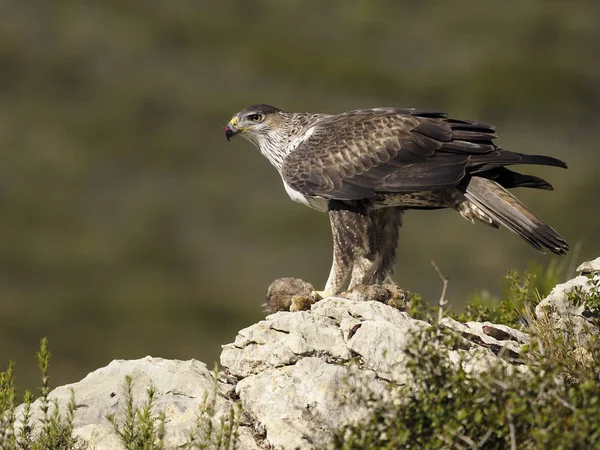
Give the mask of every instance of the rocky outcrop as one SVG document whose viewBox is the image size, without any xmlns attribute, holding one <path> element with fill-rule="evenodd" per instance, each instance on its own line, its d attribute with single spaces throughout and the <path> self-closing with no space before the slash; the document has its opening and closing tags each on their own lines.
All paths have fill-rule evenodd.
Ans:
<svg viewBox="0 0 600 450">
<path fill-rule="evenodd" d="M 238 402 L 244 413 L 239 416 L 237 449 L 276 448 L 312 448 L 325 445 L 334 431 L 344 424 L 364 419 L 370 411 L 353 400 L 355 396 L 390 398 L 394 395 L 393 387 L 408 383 L 410 374 L 405 365 L 405 350 L 418 332 L 429 326 L 426 322 L 413 319 L 406 313 L 380 302 L 330 298 L 313 304 L 310 311 L 277 313 L 239 332 L 234 342 L 223 347 L 221 363 L 224 369 L 216 383 L 213 373 L 200 361 L 173 361 L 149 357 L 134 361 L 114 361 L 106 367 L 96 370 L 79 382 L 57 388 L 50 394 L 63 408 L 68 402 L 73 388 L 76 396 L 75 435 L 98 450 L 123 448 L 107 416 L 113 414 L 118 419 L 124 415 L 126 399 L 124 380 L 128 374 L 133 380 L 133 395 L 136 405 L 144 404 L 147 387 L 153 386 L 156 392 L 154 410 L 165 412 L 165 447 L 179 448 L 189 441 L 189 434 L 202 422 L 210 421 L 213 429 L 218 429 L 222 419 L 228 419 Z M 465 324 L 445 319 L 446 326 L 471 335 L 467 338 L 517 351 L 521 335 L 518 331 L 498 326 L 517 339 L 497 340 L 487 335 L 473 323 Z M 470 371 L 484 371 L 491 364 L 507 364 L 484 346 L 477 345 L 460 356 L 456 351 L 450 356 Z M 214 412 L 209 416 L 206 410 L 206 398 L 215 398 Z M 33 406 L 34 420 L 41 418 L 38 400 Z"/>
<path fill-rule="evenodd" d="M 74 391 L 76 402 L 74 435 L 94 449 L 99 450 L 115 450 L 124 448 L 107 417 L 113 414 L 118 422 L 124 421 L 126 403 L 126 391 L 125 376 L 132 376 L 132 395 L 136 407 L 145 404 L 147 397 L 147 389 L 152 385 L 156 390 L 154 410 L 165 412 L 165 448 L 179 448 L 190 440 L 190 433 L 197 429 L 198 421 L 203 422 L 211 421 L 213 429 L 219 429 L 221 419 L 228 419 L 233 403 L 229 396 L 233 389 L 232 385 L 219 381 L 215 381 L 214 373 L 202 362 L 196 360 L 182 361 L 148 357 L 137 360 L 115 360 L 108 365 L 89 374 L 82 381 L 56 388 L 50 393 L 50 399 L 58 402 L 63 412 L 71 397 L 71 390 Z M 256 449 L 251 430 L 242 426 L 239 431 L 238 449 Z M 39 398 L 32 406 L 32 422 L 40 429 L 42 417 Z M 23 404 L 16 411 L 18 430 L 23 412 Z M 214 401 L 214 411 L 207 411 L 206 405 Z"/>
<path fill-rule="evenodd" d="M 547 321 L 549 326 L 575 336 L 577 340 L 586 341 L 591 336 L 597 334 L 597 329 L 589 320 L 594 314 L 586 304 L 573 300 L 579 294 L 587 294 L 594 290 L 600 289 L 600 257 L 592 261 L 586 262 L 577 268 L 578 276 L 564 283 L 556 285 L 547 297 L 540 302 L 536 307 L 535 313 L 538 319 Z"/>
<path fill-rule="evenodd" d="M 410 382 L 410 373 L 406 366 L 406 347 L 414 344 L 414 337 L 429 325 L 383 303 L 372 301 L 355 301 L 339 298 L 329 298 L 314 304 L 309 312 L 279 312 L 252 326 L 240 331 L 234 343 L 224 345 L 220 363 L 228 369 L 228 373 L 237 379 L 236 389 L 243 409 L 261 429 L 267 442 L 277 448 L 311 448 L 325 446 L 334 431 L 347 423 L 365 418 L 370 412 L 367 407 L 351 399 L 358 396 L 379 398 L 394 397 L 393 387 Z M 452 352 L 451 359 L 462 362 L 467 372 L 479 372 L 487 370 L 491 364 L 509 364 L 482 346 L 475 345 L 472 349 Z M 500 341 L 485 335 L 482 331 L 454 321 L 446 324 L 483 339 L 492 340 L 500 347 L 518 350 L 518 342 L 510 340 Z M 505 327 L 520 338 L 519 331 Z"/>
<path fill-rule="evenodd" d="M 106 367 L 95 371 L 79 382 L 55 389 L 50 395 L 63 407 L 69 402 L 71 388 L 75 391 L 77 407 L 75 413 L 75 434 L 98 450 L 123 448 L 107 418 L 112 413 L 118 418 L 124 414 L 125 401 L 124 379 L 128 374 L 133 380 L 133 395 L 136 405 L 145 403 L 147 387 L 154 386 L 156 392 L 154 409 L 165 413 L 165 448 L 181 448 L 189 441 L 190 431 L 210 425 L 216 431 L 232 417 L 238 425 L 236 445 L 237 449 L 306 448 L 324 447 L 329 441 L 333 432 L 345 424 L 365 418 L 371 412 L 363 403 L 355 401 L 357 396 L 374 397 L 395 402 L 399 386 L 414 382 L 406 365 L 407 356 L 405 350 L 415 343 L 415 336 L 430 325 L 425 322 L 411 318 L 407 313 L 382 302 L 363 299 L 356 292 L 349 298 L 331 298 L 309 304 L 311 310 L 294 312 L 280 311 L 251 326 L 240 331 L 234 342 L 223 346 L 220 360 L 222 368 L 217 380 L 204 363 L 197 361 L 172 361 L 149 357 L 134 361 L 114 361 Z M 444 317 L 440 324 L 453 332 L 465 344 L 456 349 L 446 349 L 451 360 L 473 374 L 488 371 L 493 365 L 503 365 L 511 370 L 529 370 L 515 362 L 523 345 L 529 343 L 529 335 L 508 326 L 483 322 L 463 323 Z M 587 274 L 556 287 L 538 308 L 537 314 L 556 314 L 557 325 L 565 314 L 586 321 L 584 312 L 568 304 L 568 292 L 575 286 L 590 287 Z M 599 270 L 600 258 L 584 268 L 589 274 Z M 34 404 L 33 408 L 39 420 L 38 405 Z M 214 398 L 214 407 L 205 407 Z"/>
</svg>

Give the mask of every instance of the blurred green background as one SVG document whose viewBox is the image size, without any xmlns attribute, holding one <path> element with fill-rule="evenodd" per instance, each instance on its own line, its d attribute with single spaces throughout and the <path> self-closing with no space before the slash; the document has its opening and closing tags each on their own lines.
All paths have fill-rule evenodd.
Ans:
<svg viewBox="0 0 600 450">
<path fill-rule="evenodd" d="M 298 276 L 323 287 L 332 260 L 328 217 L 289 201 L 276 172 L 249 143 L 240 139 L 228 144 L 221 129 L 235 112 L 253 103 L 269 103 L 290 111 L 336 112 L 370 106 L 417 107 L 447 111 L 455 117 L 496 123 L 504 147 L 517 151 L 546 154 L 566 159 L 570 170 L 526 168 L 554 184 L 556 192 L 522 191 L 517 194 L 574 246 L 581 244 L 580 253 L 565 258 L 573 264 L 600 254 L 599 220 L 598 135 L 600 128 L 600 2 L 557 2 L 545 0 L 489 2 L 461 1 L 445 2 L 337 0 L 239 1 L 145 0 L 64 1 L 1 0 L 0 9 L 0 368 L 15 360 L 19 387 L 34 388 L 38 382 L 34 356 L 40 338 L 47 335 L 54 356 L 51 372 L 53 385 L 75 381 L 113 359 L 152 356 L 202 360 L 211 365 L 223 344 L 233 340 L 237 331 L 263 317 L 260 306 L 269 282 L 280 276 Z M 468 294 L 486 288 L 497 293 L 507 269 L 524 269 L 534 260 L 546 266 L 553 258 L 539 254 L 513 234 L 467 223 L 454 212 L 408 212 L 401 236 L 396 281 L 435 302 L 441 285 L 429 262 L 434 259 L 450 279 L 449 294 L 458 308 Z"/>
</svg>

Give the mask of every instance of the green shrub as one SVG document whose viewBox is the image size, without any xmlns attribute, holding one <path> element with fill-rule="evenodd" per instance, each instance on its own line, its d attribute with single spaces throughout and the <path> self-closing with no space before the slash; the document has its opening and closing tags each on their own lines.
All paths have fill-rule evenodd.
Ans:
<svg viewBox="0 0 600 450">
<path fill-rule="evenodd" d="M 471 376 L 449 360 L 447 349 L 460 350 L 465 344 L 464 340 L 435 325 L 418 336 L 408 350 L 410 372 L 417 381 L 419 388 L 400 387 L 399 405 L 391 405 L 378 399 L 356 398 L 372 410 L 369 420 L 363 423 L 344 427 L 335 434 L 334 447 L 342 449 L 463 448 L 508 449 L 575 449 L 600 448 L 600 379 L 598 373 L 600 350 L 597 340 L 591 338 L 583 350 L 586 357 L 582 359 L 574 349 L 582 342 L 575 342 L 572 333 L 554 333 L 551 327 L 530 313 L 540 297 L 535 288 L 536 276 L 511 273 L 508 278 L 509 300 L 497 306 L 473 305 L 460 319 L 490 319 L 486 314 L 527 328 L 532 337 L 532 344 L 523 352 L 521 364 L 530 370 L 516 370 L 514 366 L 499 366 L 482 375 Z M 596 281 L 588 294 L 576 290 L 570 297 L 575 304 L 585 304 L 593 313 L 600 302 L 600 281 Z"/>
<path fill-rule="evenodd" d="M 145 403 L 142 407 L 135 408 L 132 394 L 133 384 L 131 376 L 126 376 L 125 379 L 125 417 L 121 424 L 113 414 L 106 417 L 112 425 L 114 430 L 127 450 L 162 450 L 163 448 L 165 412 L 153 413 L 155 389 L 152 386 L 147 389 L 147 398 Z"/>
<path fill-rule="evenodd" d="M 497 299 L 487 291 L 483 291 L 470 297 L 464 311 L 454 317 L 461 322 L 474 321 L 488 321 L 496 323 L 500 323 L 517 328 L 526 325 L 531 311 L 540 300 L 547 295 L 556 284 L 560 282 L 566 266 L 553 262 L 545 269 L 538 265 L 531 265 L 530 270 L 520 274 L 516 271 L 512 270 L 508 272 L 504 279 L 503 300 Z"/>
</svg>

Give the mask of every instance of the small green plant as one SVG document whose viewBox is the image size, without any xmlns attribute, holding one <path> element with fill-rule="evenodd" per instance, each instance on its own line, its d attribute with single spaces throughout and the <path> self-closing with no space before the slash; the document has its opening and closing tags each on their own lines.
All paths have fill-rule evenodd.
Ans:
<svg viewBox="0 0 600 450">
<path fill-rule="evenodd" d="M 198 412 L 195 429 L 190 430 L 189 439 L 188 443 L 183 447 L 188 450 L 235 450 L 239 434 L 238 433 L 241 410 L 239 405 L 231 407 L 226 415 L 222 415 L 219 419 L 219 426 L 216 430 L 212 423 L 216 416 L 216 404 L 218 392 L 218 382 L 219 374 L 218 369 L 215 365 L 214 373 L 214 382 L 212 392 L 205 392 L 202 404 Z"/>
<path fill-rule="evenodd" d="M 64 419 L 61 417 L 59 407 L 56 399 L 51 403 L 49 399 L 50 388 L 48 368 L 49 368 L 51 354 L 48 349 L 46 337 L 41 342 L 40 349 L 37 354 L 38 366 L 41 372 L 41 377 L 42 383 L 40 389 L 41 394 L 40 399 L 40 408 L 43 414 L 42 423 L 42 431 L 36 444 L 43 449 L 71 449 L 75 448 L 76 440 L 72 435 L 75 405 L 75 399 L 73 390 L 71 390 L 71 397 L 67 409 L 67 414 Z M 49 407 L 52 403 L 53 408 Z"/>
<path fill-rule="evenodd" d="M 50 388 L 49 368 L 51 355 L 48 349 L 46 337 L 40 342 L 40 349 L 37 355 L 38 364 L 41 374 L 41 380 L 39 406 L 41 417 L 38 421 L 34 421 L 33 396 L 30 391 L 25 391 L 23 410 L 16 430 L 17 418 L 15 412 L 15 394 L 13 364 L 9 363 L 7 370 L 0 373 L 0 450 L 44 450 L 48 449 L 57 450 L 80 450 L 85 447 L 73 436 L 73 426 L 75 406 L 74 392 L 72 391 L 65 418 L 61 416 L 57 402 L 49 400 Z"/>
<path fill-rule="evenodd" d="M 585 305 L 585 315 L 593 322 L 598 326 L 600 315 L 600 277 L 591 275 L 588 276 L 589 282 L 589 289 L 586 293 L 581 287 L 577 287 L 570 292 L 568 296 L 569 300 L 576 306 Z"/>
<path fill-rule="evenodd" d="M 125 377 L 125 417 L 121 424 L 113 414 L 106 417 L 112 425 L 114 430 L 127 450 L 163 450 L 164 428 L 165 416 L 163 411 L 156 414 L 152 411 L 154 408 L 154 402 L 155 390 L 152 386 L 147 389 L 147 396 L 145 404 L 140 407 L 134 407 L 132 378 L 129 375 Z"/>
<path fill-rule="evenodd" d="M 429 322 L 433 322 L 434 318 L 437 314 L 437 309 L 424 300 L 420 294 L 412 292 L 407 292 L 407 312 L 412 318 Z"/>
<path fill-rule="evenodd" d="M 10 362 L 5 372 L 0 372 L 0 441 L 1 445 L 0 448 L 15 448 L 16 442 L 14 432 L 15 413 L 14 412 L 15 405 L 14 368 L 14 364 Z"/>
<path fill-rule="evenodd" d="M 521 274 L 513 270 L 509 271 L 504 279 L 503 300 L 499 300 L 486 291 L 471 296 L 463 312 L 454 317 L 461 322 L 476 321 L 487 321 L 504 324 L 517 328 L 527 325 L 527 321 L 532 311 L 542 298 L 548 294 L 558 281 L 563 271 L 563 266 L 553 263 L 545 270 L 539 266 L 531 265 L 530 270 Z"/>
<path fill-rule="evenodd" d="M 165 425 L 165 412 L 155 412 L 155 396 L 156 392 L 154 387 L 148 387 L 146 401 L 141 407 L 134 407 L 133 388 L 133 381 L 130 375 L 125 377 L 125 415 L 121 422 L 113 415 L 106 416 L 126 450 L 160 450 L 164 449 Z M 213 420 L 217 415 L 216 404 L 218 393 L 218 368 L 214 370 L 214 384 L 211 392 L 206 392 L 202 404 L 199 409 L 195 426 L 189 433 L 189 438 L 182 448 L 190 450 L 235 450 L 237 441 L 240 415 L 239 407 L 231 407 L 226 415 L 219 417 L 219 427 L 214 427 Z"/>
</svg>

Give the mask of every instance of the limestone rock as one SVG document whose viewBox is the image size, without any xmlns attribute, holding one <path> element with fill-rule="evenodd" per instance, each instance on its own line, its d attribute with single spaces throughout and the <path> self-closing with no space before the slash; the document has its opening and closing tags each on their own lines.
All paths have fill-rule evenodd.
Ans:
<svg viewBox="0 0 600 450">
<path fill-rule="evenodd" d="M 114 414 L 118 421 L 125 415 L 125 376 L 130 375 L 133 381 L 132 391 L 135 407 L 144 404 L 147 398 L 146 391 L 152 385 L 155 389 L 155 411 L 164 411 L 166 416 L 165 429 L 166 433 L 165 444 L 166 448 L 177 448 L 189 440 L 189 431 L 194 429 L 206 395 L 210 400 L 215 392 L 215 382 L 213 374 L 204 363 L 194 360 L 187 361 L 167 360 L 160 358 L 147 357 L 142 359 L 129 361 L 115 360 L 108 365 L 89 374 L 82 380 L 76 383 L 55 388 L 50 394 L 50 401 L 56 399 L 63 413 L 71 397 L 71 389 L 74 390 L 76 402 L 74 426 L 74 435 L 88 443 L 89 447 L 98 450 L 116 450 L 124 448 L 106 417 L 110 414 Z M 227 393 L 232 389 L 229 385 L 219 382 L 216 386 L 215 414 L 212 419 L 214 427 L 218 427 L 221 417 L 227 417 L 234 401 L 227 399 Z M 238 448 L 245 449 L 258 449 L 248 428 L 241 427 Z M 32 404 L 33 422 L 39 432 L 39 422 L 42 416 L 39 399 Z M 23 413 L 23 404 L 16 409 L 17 430 Z"/>
<path fill-rule="evenodd" d="M 366 408 L 360 407 L 352 400 L 357 394 L 356 390 L 364 391 L 364 387 L 368 386 L 369 394 L 385 398 L 387 383 L 377 378 L 376 372 L 361 369 L 355 365 L 344 365 L 328 363 L 317 357 L 305 357 L 295 364 L 274 369 L 269 369 L 240 381 L 236 388 L 242 402 L 243 409 L 266 430 L 266 441 L 275 448 L 321 448 L 327 444 L 332 432 L 342 424 L 365 419 L 369 412 Z"/>
<path fill-rule="evenodd" d="M 576 269 L 578 273 L 582 274 L 583 275 L 589 274 L 600 273 L 600 257 L 599 257 L 591 261 L 588 261 L 583 263 Z"/>
<path fill-rule="evenodd" d="M 529 343 L 529 336 L 525 333 L 505 325 L 495 324 L 488 322 L 471 322 L 461 323 L 449 317 L 445 317 L 441 320 L 440 324 L 455 331 L 459 332 L 461 336 L 484 347 L 490 348 L 494 354 L 498 354 L 503 351 L 507 356 L 515 357 L 520 353 L 522 344 Z"/>
<path fill-rule="evenodd" d="M 404 380 L 402 370 L 395 369 L 402 363 L 403 351 L 409 340 L 412 332 L 427 326 L 425 322 L 411 319 L 407 314 L 378 302 L 352 301 L 340 298 L 333 297 L 314 304 L 310 312 L 299 312 L 295 313 L 279 312 L 252 326 L 240 331 L 233 344 L 224 345 L 220 363 L 229 369 L 230 373 L 241 378 L 256 374 L 266 369 L 281 367 L 295 363 L 303 357 L 318 356 L 332 363 L 347 363 L 353 355 L 360 356 L 367 367 L 375 371 L 379 377 L 400 382 Z"/>
<path fill-rule="evenodd" d="M 600 337 L 600 330 L 588 318 L 591 312 L 584 303 L 577 304 L 571 297 L 573 293 L 587 294 L 593 289 L 597 289 L 600 284 L 600 273 L 590 277 L 581 275 L 554 287 L 548 296 L 536 306 L 535 313 L 539 320 L 547 322 L 548 326 L 562 333 L 568 333 L 574 337 L 574 342 L 578 342 L 584 345 L 592 338 Z M 588 270 L 592 273 L 600 258 L 588 263 L 583 264 L 578 268 L 584 272 Z"/>
<path fill-rule="evenodd" d="M 269 316 L 264 320 L 240 331 L 233 344 L 224 345 L 221 357 L 221 364 L 228 369 L 231 375 L 242 378 L 270 369 L 294 364 L 301 358 L 309 356 L 319 356 L 333 362 L 344 362 L 350 359 L 351 355 L 345 343 L 343 333 L 333 318 L 308 312 L 279 312 Z"/>
<path fill-rule="evenodd" d="M 369 414 L 368 406 L 352 400 L 355 388 L 369 389 L 362 398 L 375 397 L 395 401 L 394 387 L 412 382 L 406 363 L 405 351 L 409 345 L 414 345 L 414 335 L 430 325 L 425 322 L 413 319 L 406 313 L 377 301 L 351 300 L 333 297 L 315 303 L 309 312 L 279 312 L 252 326 L 240 331 L 234 343 L 223 346 L 221 362 L 231 376 L 239 379 L 235 388 L 244 410 L 268 443 L 276 448 L 294 448 L 307 449 L 324 446 L 333 431 L 348 423 L 359 420 Z M 511 365 L 494 354 L 493 344 L 516 353 L 526 338 L 525 334 L 511 328 L 499 325 L 471 323 L 467 326 L 448 319 L 446 326 L 460 327 L 461 333 L 466 329 L 481 336 L 481 344 L 472 349 L 450 352 L 450 359 L 462 365 L 468 373 L 481 373 L 489 370 L 493 364 Z M 511 339 L 501 340 L 485 334 L 484 327 L 496 329 L 502 336 L 504 332 Z"/>
</svg>

